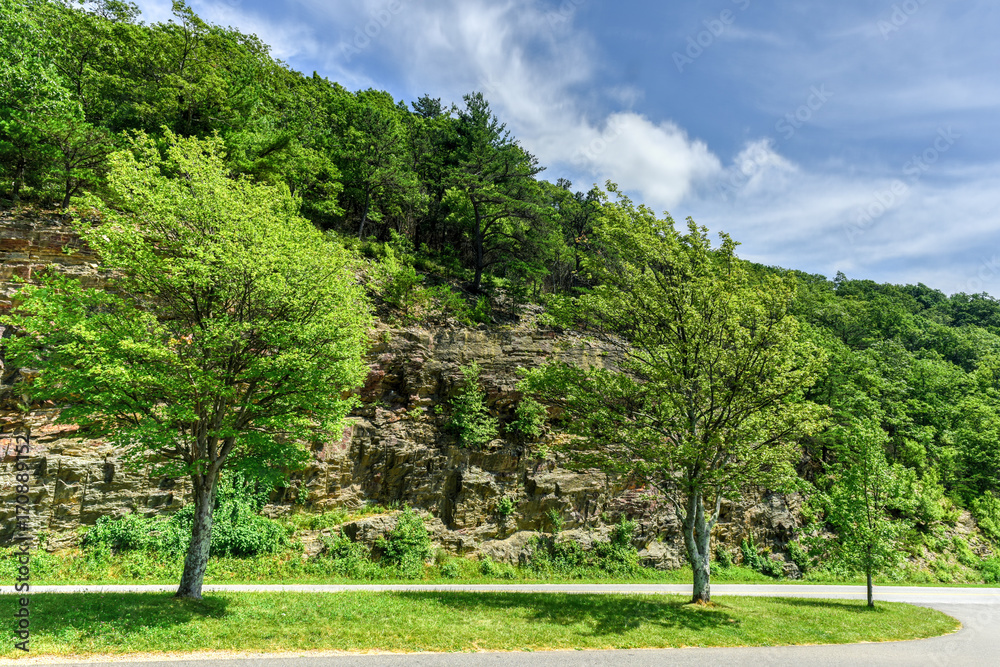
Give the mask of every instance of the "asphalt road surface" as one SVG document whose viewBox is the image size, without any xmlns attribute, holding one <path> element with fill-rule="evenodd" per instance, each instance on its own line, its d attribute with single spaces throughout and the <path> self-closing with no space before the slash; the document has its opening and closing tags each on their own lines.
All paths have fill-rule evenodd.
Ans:
<svg viewBox="0 0 1000 667">
<path fill-rule="evenodd" d="M 262 655 L 224 659 L 189 657 L 166 660 L 141 661 L 144 667 L 398 667 L 550 667 L 595 666 L 638 667 L 672 665 L 793 666 L 867 666 L 871 665 L 1000 666 L 1000 589 L 971 588 L 876 587 L 876 599 L 911 603 L 935 608 L 960 620 L 964 627 L 956 634 L 924 640 L 867 644 L 749 648 L 705 648 L 603 651 L 561 651 L 526 653 L 480 653 L 344 655 Z M 205 586 L 205 592 L 227 590 L 250 591 L 275 590 L 313 592 L 351 590 L 436 590 L 604 593 L 690 593 L 690 585 L 565 585 L 329 586 L 293 585 L 281 586 L 229 585 Z M 713 596 L 741 595 L 865 599 L 864 587 L 851 586 L 769 585 L 712 585 Z M 143 592 L 175 590 L 170 586 L 32 586 L 32 592 Z M 110 667 L 137 660 L 112 661 L 21 660 L 14 664 Z M 0 594 L 12 593 L 11 587 L 0 587 Z"/>
</svg>

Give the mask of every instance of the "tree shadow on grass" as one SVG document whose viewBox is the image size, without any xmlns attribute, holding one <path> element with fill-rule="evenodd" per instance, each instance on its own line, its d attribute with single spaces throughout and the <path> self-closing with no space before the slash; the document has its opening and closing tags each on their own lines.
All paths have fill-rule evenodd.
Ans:
<svg viewBox="0 0 1000 667">
<path fill-rule="evenodd" d="M 875 608 L 869 608 L 865 601 L 853 600 L 820 599 L 802 598 L 791 598 L 778 597 L 769 599 L 772 603 L 794 607 L 807 608 L 848 613 L 865 613 L 870 614 L 888 612 L 885 606 L 877 601 Z"/>
<path fill-rule="evenodd" d="M 482 611 L 513 613 L 514 609 L 526 609 L 528 618 L 535 621 L 567 626 L 589 621 L 592 625 L 591 634 L 597 636 L 616 635 L 644 626 L 654 626 L 664 629 L 685 629 L 699 631 L 722 627 L 731 627 L 738 623 L 722 606 L 699 608 L 677 599 L 664 597 L 612 596 L 596 594 L 518 593 L 404 592 L 398 595 L 422 603 L 448 606 L 458 615 L 470 616 Z"/>
<path fill-rule="evenodd" d="M 31 633 L 41 635 L 65 636 L 68 632 L 79 631 L 89 636 L 132 635 L 155 629 L 163 629 L 185 624 L 197 618 L 223 618 L 227 613 L 228 599 L 209 596 L 201 600 L 180 600 L 167 593 L 113 593 L 53 594 L 35 594 L 31 596 L 32 616 Z"/>
</svg>

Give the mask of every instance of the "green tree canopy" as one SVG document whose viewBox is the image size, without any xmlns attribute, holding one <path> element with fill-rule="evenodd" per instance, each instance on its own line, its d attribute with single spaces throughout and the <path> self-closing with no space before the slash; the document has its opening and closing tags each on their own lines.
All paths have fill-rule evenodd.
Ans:
<svg viewBox="0 0 1000 667">
<path fill-rule="evenodd" d="M 786 312 L 794 286 L 774 276 L 759 284 L 749 279 L 741 261 L 734 256 L 735 243 L 723 234 L 721 246 L 712 249 L 706 230 L 689 221 L 687 233 L 676 232 L 671 219 L 659 220 L 647 209 L 622 198 L 607 208 L 595 232 L 605 252 L 586 263 L 598 286 L 578 298 L 570 311 L 577 325 L 600 338 L 614 350 L 606 365 L 583 368 L 553 362 L 527 376 L 525 387 L 568 412 L 567 428 L 581 439 L 572 444 L 578 463 L 621 473 L 654 487 L 671 502 L 681 523 L 688 558 L 694 572 L 693 601 L 710 601 L 709 570 L 711 531 L 717 521 L 723 499 L 736 498 L 751 485 L 774 486 L 792 478 L 797 437 L 816 429 L 821 410 L 801 398 L 822 361 L 821 351 L 801 338 L 797 321 Z"/>
<path fill-rule="evenodd" d="M 195 523 L 178 596 L 199 597 L 209 550 L 213 500 L 220 470 L 237 462 L 263 470 L 304 460 L 303 442 L 319 437 L 340 437 L 341 422 L 355 401 L 349 394 L 364 378 L 369 309 L 344 250 L 325 241 L 315 228 L 296 214 L 297 204 L 284 185 L 262 185 L 228 178 L 218 139 L 179 138 L 167 131 L 164 155 L 144 134 L 135 139 L 130 150 L 113 155 L 109 182 L 115 205 L 101 207 L 98 221 L 79 223 L 84 240 L 99 253 L 103 266 L 113 272 L 109 290 L 85 289 L 71 279 L 52 274 L 41 286 L 25 286 L 13 321 L 25 334 L 8 344 L 14 363 L 42 370 L 29 389 L 33 399 L 50 399 L 65 406 L 60 419 L 80 424 L 89 433 L 107 434 L 134 458 L 163 464 L 175 474 L 188 473 L 194 483 Z"/>
<path fill-rule="evenodd" d="M 851 569 L 866 574 L 868 606 L 874 608 L 873 576 L 894 566 L 901 560 L 900 538 L 909 526 L 907 521 L 893 517 L 890 511 L 905 509 L 913 500 L 907 498 L 908 476 L 902 466 L 888 464 L 884 449 L 887 439 L 877 420 L 868 418 L 856 421 L 839 431 L 842 438 L 839 464 L 834 467 L 832 486 L 827 501 L 827 521 L 836 529 L 836 536 L 826 541 L 827 555 Z"/>
<path fill-rule="evenodd" d="M 514 255 L 518 246 L 518 238 L 523 235 L 522 227 L 536 215 L 536 193 L 534 176 L 541 171 L 536 158 L 522 148 L 492 112 L 488 103 L 480 92 L 464 96 L 466 107 L 458 112 L 455 166 L 447 179 L 456 196 L 454 204 L 455 218 L 467 228 L 473 246 L 475 271 L 472 288 L 475 293 L 480 290 L 483 273 L 486 268 Z"/>
</svg>

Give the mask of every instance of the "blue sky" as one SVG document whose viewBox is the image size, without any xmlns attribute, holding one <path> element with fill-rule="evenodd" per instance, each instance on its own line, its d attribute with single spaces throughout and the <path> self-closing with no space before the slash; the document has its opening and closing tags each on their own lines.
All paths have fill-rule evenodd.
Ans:
<svg viewBox="0 0 1000 667">
<path fill-rule="evenodd" d="M 579 190 L 611 179 L 640 201 L 681 221 L 689 215 L 713 231 L 725 230 L 741 243 L 741 257 L 816 273 L 899 283 L 921 282 L 944 291 L 1000 294 L 1000 25 L 1000 3 L 987 0 L 937 0 L 808 2 L 785 0 L 718 0 L 677 3 L 581 0 L 194 0 L 190 5 L 206 20 L 256 34 L 273 47 L 273 54 L 304 73 L 315 71 L 352 89 L 376 87 L 408 102 L 426 93 L 452 103 L 471 90 L 482 90 L 515 135 L 547 168 L 544 179 L 570 178 Z M 170 0 L 139 0 L 146 22 L 169 19 Z"/>
</svg>

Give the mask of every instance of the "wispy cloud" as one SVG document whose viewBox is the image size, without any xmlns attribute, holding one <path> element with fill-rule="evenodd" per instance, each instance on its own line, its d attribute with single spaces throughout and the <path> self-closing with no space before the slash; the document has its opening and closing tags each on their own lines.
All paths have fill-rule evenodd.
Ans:
<svg viewBox="0 0 1000 667">
<path fill-rule="evenodd" d="M 598 52 L 590 35 L 576 27 L 573 13 L 553 22 L 551 9 L 531 0 L 488 2 L 481 0 L 443 0 L 406 7 L 406 20 L 388 27 L 392 34 L 384 43 L 394 59 L 405 64 L 405 76 L 412 86 L 421 86 L 453 100 L 474 89 L 482 90 L 529 150 L 554 169 L 599 182 L 612 178 L 625 188 L 642 194 L 652 206 L 672 207 L 696 187 L 697 182 L 722 169 L 720 163 L 704 142 L 694 139 L 670 120 L 656 121 L 632 111 L 620 110 L 596 117 L 588 113 L 587 101 L 576 91 L 582 86 L 595 84 L 593 54 Z M 607 103 L 629 107 L 643 94 L 632 86 L 607 88 Z"/>
<path fill-rule="evenodd" d="M 628 15 L 609 27 L 607 9 L 592 0 L 302 0 L 274 5 L 251 5 L 251 0 L 193 0 L 193 7 L 208 20 L 257 33 L 280 56 L 305 71 L 314 69 L 352 89 L 378 87 L 406 100 L 427 93 L 453 103 L 472 90 L 481 90 L 517 137 L 549 168 L 544 177 L 571 176 L 580 188 L 610 179 L 653 207 L 733 233 L 747 258 L 771 264 L 892 281 L 920 281 L 949 290 L 964 290 L 978 278 L 964 266 L 988 263 L 981 250 L 1000 244 L 1000 168 L 996 112 L 1000 106 L 1000 85 L 971 42 L 989 44 L 1000 17 L 1000 6 L 984 1 L 961 3 L 925 2 L 886 36 L 878 21 L 891 20 L 893 2 L 876 5 L 851 0 L 835 5 L 808 5 L 782 0 L 773 5 L 725 3 L 709 11 L 646 5 L 615 13 Z M 918 179 L 906 179 L 905 164 L 933 142 L 936 128 L 952 124 L 967 138 Z M 679 74 L 669 55 L 691 30 L 710 32 L 712 54 Z M 893 201 L 859 231 L 857 215 L 896 187 Z M 157 21 L 170 14 L 168 0 L 140 0 L 140 6 Z M 658 75 L 644 78 L 626 73 L 635 61 Z M 829 102 L 817 103 L 816 88 L 833 92 Z M 1000 295 L 999 269 L 986 290 Z M 719 185 L 736 180 L 736 185 L 721 199 Z"/>
<path fill-rule="evenodd" d="M 759 146 L 749 147 L 756 165 L 764 164 L 745 188 L 737 191 L 727 203 L 707 196 L 685 200 L 680 212 L 693 214 L 712 229 L 725 230 L 742 242 L 741 257 L 769 264 L 804 269 L 830 276 L 840 270 L 850 276 L 893 282 L 922 282 L 946 291 L 967 291 L 976 277 L 976 259 L 1000 243 L 1000 162 L 970 171 L 965 168 L 940 164 L 924 179 L 911 181 L 881 214 L 858 228 L 858 214 L 892 191 L 899 178 L 874 178 L 835 171 L 806 170 L 777 155 L 762 161 Z M 981 289 L 1000 294 L 1000 271 Z"/>
</svg>

